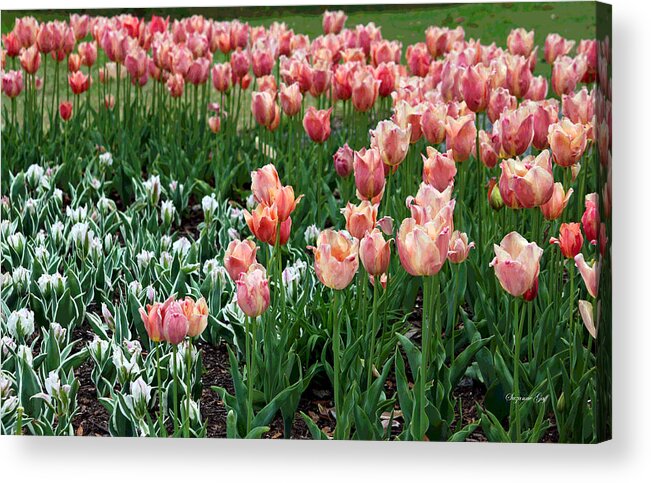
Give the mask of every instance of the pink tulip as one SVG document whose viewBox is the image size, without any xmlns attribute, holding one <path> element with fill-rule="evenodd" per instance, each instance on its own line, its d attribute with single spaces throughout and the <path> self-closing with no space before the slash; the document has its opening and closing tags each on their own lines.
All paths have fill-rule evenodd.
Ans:
<svg viewBox="0 0 651 483">
<path fill-rule="evenodd" d="M 554 220 L 560 217 L 568 203 L 573 191 L 572 187 L 565 193 L 562 183 L 558 182 L 554 184 L 554 187 L 551 198 L 547 202 L 540 206 L 543 216 L 548 220 Z"/>
<path fill-rule="evenodd" d="M 36 45 L 32 45 L 32 46 L 25 49 L 20 55 L 20 62 L 22 67 L 26 73 L 31 74 L 35 74 L 39 69 L 41 60 L 41 56 Z"/>
<path fill-rule="evenodd" d="M 270 304 L 270 293 L 269 284 L 265 268 L 257 263 L 253 263 L 246 272 L 241 273 L 238 280 L 236 281 L 237 289 L 236 295 L 238 305 L 245 314 L 250 317 L 255 318 L 263 314 L 268 308 Z"/>
<path fill-rule="evenodd" d="M 532 51 L 534 46 L 534 31 L 532 30 L 529 32 L 522 28 L 512 29 L 507 38 L 507 46 L 510 53 L 514 55 L 520 55 L 526 57 L 528 57 Z"/>
<path fill-rule="evenodd" d="M 481 112 L 485 111 L 489 103 L 490 91 L 490 69 L 482 64 L 478 64 L 469 67 L 461 77 L 461 91 L 464 99 L 469 109 L 474 112 Z"/>
<path fill-rule="evenodd" d="M 317 239 L 316 247 L 309 247 L 313 252 L 315 257 L 314 266 L 316 274 L 320 281 L 327 287 L 337 290 L 342 290 L 350 284 L 356 273 L 359 265 L 358 256 L 358 248 L 359 244 L 358 240 L 348 236 L 343 232 L 329 229 L 321 231 Z"/>
<path fill-rule="evenodd" d="M 372 277 L 380 276 L 388 271 L 391 256 L 391 252 L 390 248 L 391 240 L 386 241 L 382 235 L 382 232 L 376 228 L 371 231 L 367 232 L 361 240 L 359 247 L 359 257 L 367 273 Z"/>
<path fill-rule="evenodd" d="M 243 241 L 237 240 L 231 241 L 227 248 L 224 258 L 224 265 L 229 275 L 233 281 L 237 281 L 241 273 L 246 272 L 251 265 L 256 262 L 257 247 L 253 241 L 247 239 Z"/>
<path fill-rule="evenodd" d="M 145 311 L 142 307 L 138 309 L 145 328 L 150 340 L 154 342 L 160 342 L 163 338 L 163 314 L 162 310 L 163 304 L 155 303 L 152 305 L 147 305 Z"/>
<path fill-rule="evenodd" d="M 597 324 L 595 321 L 593 305 L 591 302 L 583 300 L 579 300 L 578 305 L 580 314 L 583 322 L 590 335 L 595 340 L 597 336 Z M 600 301 L 597 304 L 597 315 L 596 320 L 598 323 L 600 312 Z"/>
<path fill-rule="evenodd" d="M 425 43 L 420 42 L 408 46 L 406 52 L 406 59 L 410 71 L 414 76 L 423 77 L 427 75 L 432 58 Z"/>
<path fill-rule="evenodd" d="M 397 64 L 400 63 L 402 47 L 402 43 L 397 41 L 382 40 L 371 45 L 371 59 L 374 66 L 379 66 L 380 64 L 393 62 Z"/>
<path fill-rule="evenodd" d="M 526 107 L 521 107 L 513 111 L 507 112 L 503 112 L 493 128 L 494 132 L 499 133 L 501 150 L 501 157 L 507 157 L 518 156 L 524 153 L 532 143 L 534 134 L 534 117 Z"/>
<path fill-rule="evenodd" d="M 446 123 L 446 147 L 452 151 L 455 162 L 462 162 L 468 159 L 471 154 L 475 156 L 476 136 L 477 133 L 474 120 L 471 115 L 462 116 L 457 119 L 448 116 Z"/>
<path fill-rule="evenodd" d="M 325 10 L 323 16 L 322 26 L 325 34 L 339 34 L 342 30 L 347 19 L 346 15 L 342 10 L 336 11 L 329 11 Z"/>
<path fill-rule="evenodd" d="M 562 95 L 562 111 L 564 116 L 570 119 L 573 123 L 590 124 L 593 122 L 594 114 L 595 91 L 588 92 L 588 89 L 584 86 L 580 91 L 567 95 Z"/>
<path fill-rule="evenodd" d="M 303 126 L 305 131 L 312 140 L 317 143 L 323 143 L 329 138 L 331 133 L 330 120 L 330 116 L 332 111 L 332 107 L 326 110 L 317 110 L 311 105 L 306 112 L 303 121 Z"/>
<path fill-rule="evenodd" d="M 467 234 L 455 230 L 452 234 L 450 239 L 448 253 L 448 258 L 451 262 L 456 264 L 461 263 L 467 259 L 471 249 L 476 245 L 473 241 L 469 243 Z"/>
<path fill-rule="evenodd" d="M 535 101 L 540 101 L 546 99 L 548 91 L 548 87 L 547 80 L 544 76 L 538 76 L 532 78 L 528 89 L 523 98 Z"/>
<path fill-rule="evenodd" d="M 557 57 L 567 55 L 575 45 L 575 41 L 566 39 L 555 33 L 551 33 L 546 37 L 544 49 L 544 55 L 545 59 L 548 64 L 553 64 Z"/>
<path fill-rule="evenodd" d="M 599 228 L 601 221 L 600 213 L 598 203 L 599 205 L 599 198 L 596 193 L 592 193 L 585 196 L 585 210 L 581 219 L 582 224 L 587 240 L 594 245 L 599 237 Z"/>
<path fill-rule="evenodd" d="M 359 240 L 363 238 L 366 233 L 372 231 L 376 225 L 378 209 L 378 204 L 372 204 L 367 200 L 363 200 L 360 204 L 356 206 L 349 202 L 341 211 L 345 218 L 346 222 L 346 228 L 353 237 Z"/>
<path fill-rule="evenodd" d="M 422 182 L 415 197 L 409 196 L 406 200 L 406 205 L 410 210 L 412 218 L 421 226 L 443 215 L 452 215 L 452 210 L 454 206 L 453 200 L 451 200 L 452 192 L 452 186 L 448 186 L 445 190 L 439 191 L 431 185 Z M 447 225 L 451 227 L 452 232 L 453 224 L 452 218 L 444 220 Z M 451 206 L 451 210 L 443 210 L 447 206 Z"/>
<path fill-rule="evenodd" d="M 273 94 L 268 91 L 261 91 L 263 92 L 253 91 L 251 99 L 251 110 L 256 121 L 260 126 L 268 127 L 272 125 L 276 116 L 276 112 L 278 108 Z"/>
<path fill-rule="evenodd" d="M 414 106 L 410 105 L 406 100 L 399 100 L 394 107 L 394 113 L 391 119 L 397 125 L 404 130 L 411 126 L 410 144 L 414 144 L 422 137 L 421 120 L 424 110 L 425 112 L 426 104 L 421 104 Z"/>
<path fill-rule="evenodd" d="M 596 39 L 584 39 L 579 42 L 577 49 L 577 54 L 584 56 L 586 64 L 586 70 L 580 81 L 588 84 L 594 82 L 596 78 L 597 66 L 597 52 L 598 48 Z"/>
<path fill-rule="evenodd" d="M 211 131 L 215 134 L 216 134 L 220 131 L 221 125 L 221 120 L 219 116 L 210 116 L 208 119 L 208 124 Z"/>
<path fill-rule="evenodd" d="M 189 322 L 183 311 L 181 304 L 177 301 L 173 300 L 165 303 L 161 309 L 163 316 L 162 329 L 163 327 L 163 338 L 172 345 L 176 345 L 183 341 L 183 340 L 188 333 L 189 326 Z"/>
<path fill-rule="evenodd" d="M 7 97 L 11 98 L 15 98 L 22 92 L 24 88 L 23 75 L 21 71 L 10 71 L 2 74 L 2 91 Z"/>
<path fill-rule="evenodd" d="M 90 76 L 82 73 L 80 70 L 68 76 L 68 82 L 73 93 L 77 95 L 87 91 L 90 87 L 92 80 Z"/>
<path fill-rule="evenodd" d="M 336 173 L 341 177 L 345 178 L 349 176 L 353 171 L 353 167 L 354 153 L 347 143 L 340 147 L 337 151 L 333 156 L 333 160 Z"/>
<path fill-rule="evenodd" d="M 62 101 L 59 105 L 59 114 L 61 118 L 64 122 L 67 122 L 72 116 L 73 110 L 73 106 L 71 102 L 67 101 Z"/>
<path fill-rule="evenodd" d="M 359 151 L 355 151 L 354 156 L 353 166 L 358 199 L 369 200 L 373 203 L 379 203 L 384 193 L 385 181 L 384 164 L 378 150 L 374 148 L 367 149 L 363 148 Z"/>
<path fill-rule="evenodd" d="M 78 53 L 81 59 L 81 64 L 85 66 L 90 67 L 94 65 L 97 59 L 97 49 L 95 43 L 89 42 L 84 42 L 79 44 L 78 49 Z"/>
<path fill-rule="evenodd" d="M 375 79 L 373 73 L 361 68 L 353 77 L 351 85 L 352 89 L 352 102 L 355 109 L 360 112 L 367 112 L 374 105 L 379 93 L 380 81 Z"/>
<path fill-rule="evenodd" d="M 232 72 L 231 63 L 223 63 L 214 65 L 211 72 L 212 76 L 212 83 L 214 88 L 219 92 L 227 92 L 231 86 Z"/>
<path fill-rule="evenodd" d="M 508 110 L 510 111 L 516 109 L 517 105 L 517 101 L 516 97 L 511 95 L 508 90 L 501 87 L 498 87 L 491 92 L 487 112 L 489 119 L 492 123 L 496 122 L 504 110 Z"/>
<path fill-rule="evenodd" d="M 10 32 L 7 34 L 2 36 L 2 40 L 5 51 L 6 49 L 7 56 L 12 57 L 17 57 L 20 53 L 23 46 L 18 36 L 14 32 Z"/>
<path fill-rule="evenodd" d="M 511 55 L 509 56 L 505 56 L 507 71 L 506 72 L 506 84 L 511 94 L 518 98 L 523 98 L 529 89 L 532 77 L 530 62 L 527 58 L 519 55 Z"/>
<path fill-rule="evenodd" d="M 533 101 L 523 101 L 522 107 L 533 115 L 533 126 L 534 134 L 532 142 L 533 146 L 537 149 L 542 150 L 549 147 L 548 137 L 549 127 L 558 122 L 558 102 L 554 99 L 547 100 L 535 102 Z"/>
<path fill-rule="evenodd" d="M 252 69 L 255 76 L 258 77 L 269 75 L 272 73 L 273 68 L 275 61 L 273 54 L 269 49 L 265 49 L 257 48 L 252 51 L 251 59 L 252 61 Z"/>
<path fill-rule="evenodd" d="M 500 193 L 506 205 L 512 208 L 530 208 L 542 205 L 550 200 L 554 191 L 554 180 L 552 172 L 551 157 L 549 151 L 545 150 L 536 157 L 528 156 L 521 161 L 517 159 L 507 159 L 501 162 L 502 173 L 499 183 Z"/>
<path fill-rule="evenodd" d="M 250 58 L 248 52 L 242 51 L 239 47 L 237 50 L 233 51 L 231 55 L 230 62 L 232 69 L 233 75 L 237 78 L 241 78 L 245 76 L 249 71 L 250 67 Z"/>
<path fill-rule="evenodd" d="M 188 69 L 186 76 L 187 81 L 196 86 L 203 84 L 207 82 L 210 74 L 210 61 L 204 57 L 200 57 L 191 63 Z"/>
<path fill-rule="evenodd" d="M 449 186 L 454 183 L 454 178 L 457 172 L 456 164 L 451 149 L 445 153 L 441 153 L 431 146 L 426 147 L 427 156 L 421 155 L 424 163 L 422 177 L 424 182 L 431 185 L 439 191 L 443 191 Z"/>
<path fill-rule="evenodd" d="M 428 143 L 435 145 L 442 143 L 445 139 L 445 128 L 447 116 L 447 106 L 442 103 L 427 103 L 420 118 L 420 125 L 424 136 Z"/>
<path fill-rule="evenodd" d="M 554 162 L 560 166 L 565 167 L 569 167 L 577 163 L 583 155 L 587 145 L 587 140 L 588 128 L 582 124 L 575 124 L 569 118 L 564 118 L 559 122 L 554 124 L 549 127 L 548 140 L 553 156 Z"/>
<path fill-rule="evenodd" d="M 503 289 L 513 296 L 518 297 L 523 295 L 533 287 L 539 273 L 540 266 L 539 264 L 543 251 L 535 242 L 530 243 L 518 233 L 514 231 L 505 236 L 499 245 L 494 245 L 495 257 L 489 265 L 494 268 L 497 277 Z"/>
<path fill-rule="evenodd" d="M 600 274 L 601 262 L 599 261 L 594 262 L 591 266 L 587 264 L 582 253 L 578 253 L 574 258 L 575 264 L 579 271 L 583 279 L 589 294 L 594 298 L 597 298 L 598 294 Z"/>
<path fill-rule="evenodd" d="M 36 39 L 36 44 L 40 53 L 47 54 L 58 49 L 60 46 L 62 39 L 62 32 L 59 28 L 58 25 L 53 22 L 42 23 L 39 29 Z"/>
<path fill-rule="evenodd" d="M 374 76 L 377 81 L 379 81 L 379 87 L 378 92 L 379 96 L 384 98 L 389 96 L 395 90 L 398 77 L 398 70 L 396 64 L 392 62 L 379 64 L 374 71 Z"/>
<path fill-rule="evenodd" d="M 181 97 L 184 91 L 185 82 L 183 76 L 180 74 L 171 74 L 166 82 L 166 86 L 170 94 L 173 98 L 177 98 Z"/>
<path fill-rule="evenodd" d="M 554 92 L 559 96 L 572 93 L 574 91 L 577 84 L 581 79 L 587 70 L 587 64 L 585 56 L 579 55 L 573 59 L 567 56 L 560 56 L 553 63 L 551 81 Z"/>
<path fill-rule="evenodd" d="M 501 150 L 499 134 L 490 134 L 482 130 L 479 133 L 480 159 L 485 166 L 490 169 L 494 168 L 498 162 L 499 156 Z"/>
<path fill-rule="evenodd" d="M 21 42 L 23 47 L 27 49 L 33 45 L 36 41 L 39 30 L 39 26 L 38 21 L 32 16 L 28 17 L 16 18 L 15 23 L 14 32 Z"/>
<path fill-rule="evenodd" d="M 84 38 L 88 35 L 90 29 L 90 25 L 91 19 L 88 15 L 84 15 L 72 14 L 70 17 L 70 26 L 74 34 L 76 40 L 78 41 Z"/>
</svg>

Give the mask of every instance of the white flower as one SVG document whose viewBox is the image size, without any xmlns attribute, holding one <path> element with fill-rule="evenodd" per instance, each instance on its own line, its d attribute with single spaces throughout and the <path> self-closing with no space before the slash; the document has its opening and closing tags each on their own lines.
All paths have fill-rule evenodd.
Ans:
<svg viewBox="0 0 651 483">
<path fill-rule="evenodd" d="M 167 251 L 163 251 L 160 255 L 159 260 L 160 265 L 164 267 L 165 269 L 169 269 L 172 265 L 173 259 L 172 255 L 168 252 Z"/>
<path fill-rule="evenodd" d="M 57 202 L 59 205 L 62 204 L 63 200 L 63 193 L 61 189 L 57 188 L 56 187 L 53 191 L 52 196 Z"/>
<path fill-rule="evenodd" d="M 230 240 L 240 240 L 240 233 L 237 229 L 233 228 L 229 228 L 227 231 L 228 236 Z"/>
<path fill-rule="evenodd" d="M 11 379 L 0 372 L 0 398 L 4 399 L 10 396 L 12 392 L 12 383 Z"/>
<path fill-rule="evenodd" d="M 25 236 L 21 232 L 16 232 L 8 237 L 7 241 L 8 241 L 9 246 L 19 253 L 22 252 L 23 248 L 25 244 L 26 240 Z"/>
<path fill-rule="evenodd" d="M 34 313 L 30 310 L 26 308 L 23 308 L 19 310 L 11 313 L 7 321 L 7 328 L 10 334 L 18 339 L 23 338 L 28 338 L 34 331 Z"/>
<path fill-rule="evenodd" d="M 127 351 L 131 356 L 138 356 L 141 354 L 142 350 L 141 344 L 137 340 L 133 341 L 127 340 L 123 340 L 123 344 Z"/>
<path fill-rule="evenodd" d="M 53 321 L 50 325 L 50 336 L 54 337 L 57 342 L 61 345 L 65 340 L 67 330 L 59 324 Z"/>
<path fill-rule="evenodd" d="M 70 229 L 69 240 L 78 248 L 83 249 L 83 247 L 89 245 L 92 238 L 94 238 L 94 233 L 89 227 L 88 223 L 84 222 L 78 222 Z"/>
<path fill-rule="evenodd" d="M 172 245 L 172 238 L 168 235 L 163 235 L 160 239 L 160 247 L 162 251 L 169 251 Z"/>
<path fill-rule="evenodd" d="M 11 274 L 7 273 L 0 273 L 0 287 L 10 286 L 12 282 L 12 278 Z"/>
<path fill-rule="evenodd" d="M 95 355 L 98 360 L 102 360 L 105 356 L 109 349 L 109 341 L 104 340 L 95 335 L 94 339 L 89 343 L 89 347 L 90 353 Z"/>
<path fill-rule="evenodd" d="M 136 255 L 137 262 L 139 267 L 142 268 L 148 267 L 150 263 L 154 256 L 154 252 L 146 250 L 142 250 L 139 254 Z"/>
<path fill-rule="evenodd" d="M 19 402 L 17 396 L 11 396 L 7 398 L 2 398 L 2 402 L 0 405 L 0 416 L 4 416 L 5 414 L 9 414 L 16 410 L 18 406 Z"/>
<path fill-rule="evenodd" d="M 151 401 L 151 395 L 152 387 L 146 383 L 142 377 L 138 377 L 136 380 L 130 383 L 130 392 L 136 405 L 140 405 L 144 403 L 146 405 Z"/>
<path fill-rule="evenodd" d="M 139 373 L 140 369 L 135 356 L 133 356 L 128 360 L 119 346 L 114 346 L 113 351 L 112 360 L 114 365 L 119 372 L 123 372 L 127 376 Z"/>
<path fill-rule="evenodd" d="M 0 341 L 0 347 L 2 351 L 2 355 L 6 357 L 9 353 L 9 351 L 13 351 L 12 352 L 16 350 L 16 344 L 14 340 L 10 337 L 8 336 L 4 336 Z"/>
<path fill-rule="evenodd" d="M 306 244 L 310 245 L 315 243 L 317 238 L 320 233 L 321 230 L 314 224 L 309 226 L 308 226 L 305 231 L 304 236 Z"/>
<path fill-rule="evenodd" d="M 69 206 L 66 207 L 66 216 L 76 223 L 80 223 L 86 219 L 88 215 L 88 209 L 86 205 L 73 209 Z"/>
<path fill-rule="evenodd" d="M 138 280 L 133 280 L 135 281 L 130 282 L 128 286 L 128 288 L 129 292 L 133 294 L 135 297 L 139 297 L 142 292 L 143 288 L 141 284 Z"/>
<path fill-rule="evenodd" d="M 30 198 L 26 200 L 25 205 L 25 210 L 30 212 L 32 214 L 36 213 L 37 208 L 38 208 L 38 201 L 32 198 Z"/>
<path fill-rule="evenodd" d="M 100 166 L 104 167 L 104 168 L 112 166 L 113 162 L 113 158 L 111 153 L 110 152 L 106 152 L 99 155 L 99 162 Z"/>
<path fill-rule="evenodd" d="M 116 205 L 113 200 L 102 195 L 98 201 L 97 205 L 99 209 L 102 214 L 107 214 L 111 212 L 116 210 Z"/>
<path fill-rule="evenodd" d="M 53 397 L 58 397 L 61 389 L 60 379 L 56 371 L 50 371 L 48 377 L 44 380 L 45 389 L 47 394 Z"/>
<path fill-rule="evenodd" d="M 156 292 L 155 288 L 151 285 L 146 286 L 146 297 L 149 302 L 153 304 L 154 301 L 156 296 Z"/>
<path fill-rule="evenodd" d="M 44 274 L 39 277 L 39 278 L 37 282 L 38 285 L 40 290 L 43 294 L 49 294 L 51 291 L 52 278 L 50 274 Z"/>
<path fill-rule="evenodd" d="M 210 223 L 212 221 L 214 214 L 218 207 L 218 203 L 216 199 L 214 193 L 209 196 L 204 196 L 202 200 L 202 207 L 206 223 Z"/>
<path fill-rule="evenodd" d="M 49 231 L 50 236 L 53 242 L 57 246 L 61 244 L 63 240 L 64 226 L 61 221 L 57 221 L 51 225 Z"/>
<path fill-rule="evenodd" d="M 190 241 L 186 238 L 185 237 L 181 237 L 173 243 L 173 248 L 172 246 L 173 252 L 174 254 L 178 254 L 185 255 L 189 249 L 190 249 L 191 245 Z"/>
<path fill-rule="evenodd" d="M 152 205 L 157 205 L 160 198 L 161 191 L 160 176 L 151 176 L 148 180 L 143 183 L 146 191 L 147 196 L 149 200 Z"/>
<path fill-rule="evenodd" d="M 161 208 L 161 222 L 165 225 L 170 225 L 174 218 L 176 211 L 174 204 L 169 200 L 167 200 L 162 203 Z"/>
<path fill-rule="evenodd" d="M 26 178 L 31 187 L 34 188 L 39 185 L 44 174 L 44 168 L 36 164 L 31 164 L 28 168 L 26 172 Z"/>
<path fill-rule="evenodd" d="M 31 277 L 31 271 L 23 267 L 17 267 L 12 273 L 12 279 L 13 283 L 17 288 L 19 290 L 24 290 L 28 288 Z"/>
<path fill-rule="evenodd" d="M 34 251 L 34 257 L 40 261 L 43 261 L 49 258 L 49 253 L 46 247 L 44 246 L 37 246 Z"/>
<path fill-rule="evenodd" d="M 239 223 L 243 221 L 244 217 L 243 210 L 240 209 L 235 207 L 229 207 L 227 211 L 227 213 L 232 223 Z"/>
<path fill-rule="evenodd" d="M 39 230 L 35 237 L 34 241 L 36 245 L 42 245 L 46 243 L 47 237 L 46 233 L 42 230 Z"/>
<path fill-rule="evenodd" d="M 253 193 L 252 193 L 247 197 L 246 202 L 246 206 L 249 211 L 253 210 L 255 208 L 256 204 L 256 202 Z"/>
<path fill-rule="evenodd" d="M 0 221 L 0 234 L 2 238 L 3 239 L 7 239 L 7 238 L 11 233 L 13 226 L 7 219 L 3 219 L 5 220 Z"/>
<path fill-rule="evenodd" d="M 33 363 L 33 356 L 32 351 L 30 347 L 25 345 L 20 345 L 17 350 L 16 352 L 16 356 L 20 359 L 22 359 L 31 367 Z"/>
</svg>

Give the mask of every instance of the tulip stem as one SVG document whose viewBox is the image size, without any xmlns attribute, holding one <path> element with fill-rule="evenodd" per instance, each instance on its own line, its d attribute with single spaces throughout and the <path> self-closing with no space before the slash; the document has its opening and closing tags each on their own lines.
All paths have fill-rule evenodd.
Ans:
<svg viewBox="0 0 651 483">
<path fill-rule="evenodd" d="M 341 399 L 340 388 L 340 319 L 337 313 L 338 303 L 338 291 L 334 289 L 333 298 L 331 305 L 331 316 L 333 320 L 333 346 L 334 368 L 334 388 L 335 410 L 336 421 L 335 432 L 335 439 L 342 439 L 342 433 L 344 429 L 343 422 L 343 407 Z"/>
<path fill-rule="evenodd" d="M 166 437 L 166 429 L 164 423 L 164 415 L 163 417 L 164 405 L 163 390 L 161 382 L 160 357 L 160 352 L 163 345 L 158 341 L 156 348 L 156 362 L 157 384 L 159 395 L 159 409 L 158 413 L 159 425 L 159 431 Z"/>
<path fill-rule="evenodd" d="M 575 277 L 575 273 L 573 260 L 570 260 L 568 269 L 570 282 L 569 305 L 569 336 L 568 340 L 569 346 L 569 379 L 571 384 L 573 380 L 573 372 L 575 355 L 574 352 L 574 334 L 575 330 L 574 325 L 574 318 L 573 314 L 574 310 Z"/>
<path fill-rule="evenodd" d="M 174 414 L 174 434 L 176 435 L 178 428 L 178 399 L 177 376 L 177 357 L 178 347 L 175 343 L 173 346 L 173 359 L 172 363 L 173 377 L 173 392 Z"/>
<path fill-rule="evenodd" d="M 245 340 L 246 360 L 245 360 L 247 372 L 247 423 L 246 427 L 247 433 L 251 430 L 251 425 L 253 414 L 253 407 L 252 398 L 253 388 L 252 365 L 252 349 L 251 344 L 253 337 L 253 333 L 250 333 L 249 329 L 250 329 L 249 317 L 245 315 Z"/>
<path fill-rule="evenodd" d="M 372 382 L 373 366 L 376 341 L 376 336 L 378 328 L 377 323 L 378 318 L 377 315 L 378 307 L 377 309 L 378 297 L 378 284 L 380 284 L 380 277 L 374 277 L 373 282 L 373 298 L 372 321 L 372 325 L 370 333 L 370 348 L 368 360 L 366 361 L 367 369 L 367 391 L 370 387 Z"/>
<path fill-rule="evenodd" d="M 188 339 L 188 345 L 186 351 L 186 368 L 187 372 L 186 381 L 186 410 L 184 428 L 184 437 L 190 437 L 190 414 L 191 388 L 191 375 L 192 363 L 191 359 L 192 343 L 192 339 L 190 336 Z"/>
<path fill-rule="evenodd" d="M 516 325 L 515 342 L 515 348 L 513 356 L 514 361 L 513 382 L 513 393 L 514 397 L 512 403 L 512 409 L 515 415 L 515 441 L 520 443 L 521 426 L 520 417 L 520 413 L 517 406 L 520 394 L 519 381 L 520 351 L 523 326 L 526 311 L 524 305 L 522 308 L 521 318 L 519 312 L 521 302 L 518 298 L 514 300 L 515 310 L 515 316 L 514 321 Z"/>
</svg>

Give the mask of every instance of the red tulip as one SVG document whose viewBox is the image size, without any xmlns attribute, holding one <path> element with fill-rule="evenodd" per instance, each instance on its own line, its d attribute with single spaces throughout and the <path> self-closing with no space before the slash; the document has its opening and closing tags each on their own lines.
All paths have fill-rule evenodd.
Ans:
<svg viewBox="0 0 651 483">
<path fill-rule="evenodd" d="M 72 117 L 73 109 L 72 103 L 68 101 L 62 101 L 59 105 L 59 112 L 61 119 L 65 122 L 66 122 Z"/>
<path fill-rule="evenodd" d="M 583 243 L 583 237 L 581 233 L 581 227 L 579 223 L 565 223 L 561 224 L 558 238 L 554 237 L 550 238 L 550 243 L 559 245 L 561 252 L 563 256 L 570 259 L 574 259 L 581 251 Z"/>
<path fill-rule="evenodd" d="M 323 143 L 329 138 L 331 133 L 330 120 L 330 116 L 332 111 L 332 107 L 326 110 L 317 110 L 311 105 L 306 112 L 303 121 L 303 126 L 305 131 L 312 140 L 317 143 Z"/>
<path fill-rule="evenodd" d="M 280 227 L 279 241 L 281 245 L 286 244 L 289 238 L 292 222 L 290 217 L 281 222 L 278 215 L 278 209 L 276 205 L 268 206 L 264 204 L 259 204 L 250 214 L 248 210 L 243 211 L 247 225 L 256 238 L 260 241 L 271 245 L 275 245 L 278 237 L 278 230 Z"/>
</svg>

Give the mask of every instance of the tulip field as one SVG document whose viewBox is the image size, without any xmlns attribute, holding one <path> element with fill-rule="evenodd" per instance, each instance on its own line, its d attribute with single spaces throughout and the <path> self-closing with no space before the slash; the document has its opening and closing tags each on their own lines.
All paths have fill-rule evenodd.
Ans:
<svg viewBox="0 0 651 483">
<path fill-rule="evenodd" d="M 410 32 L 396 38 L 389 15 L 366 10 L 306 12 L 306 31 L 282 18 L 242 19 L 203 13 L 75 13 L 29 12 L 2 29 L 2 100 L 0 334 L 0 435 L 199 437 L 343 440 L 597 443 L 611 438 L 611 48 L 609 6 L 586 3 L 591 16 L 586 28 L 555 32 L 556 8 L 536 3 L 494 40 L 480 37 L 479 28 L 514 5 L 448 5 L 421 17 Z"/>
</svg>

